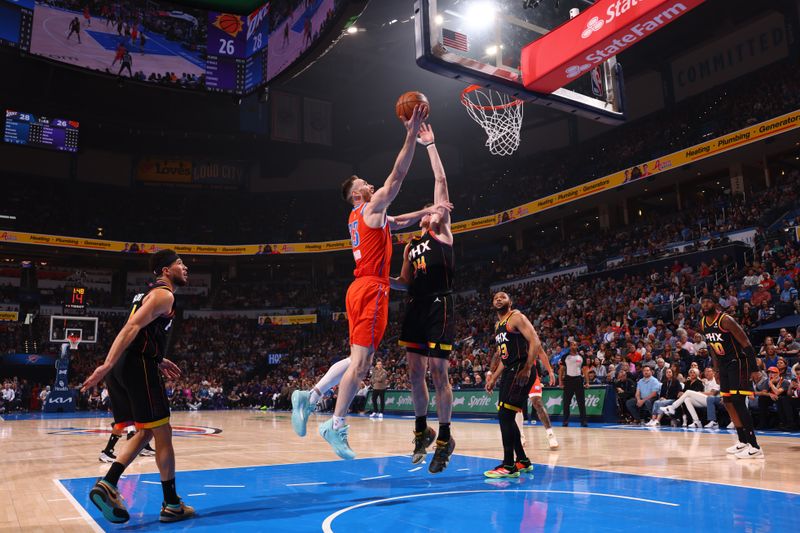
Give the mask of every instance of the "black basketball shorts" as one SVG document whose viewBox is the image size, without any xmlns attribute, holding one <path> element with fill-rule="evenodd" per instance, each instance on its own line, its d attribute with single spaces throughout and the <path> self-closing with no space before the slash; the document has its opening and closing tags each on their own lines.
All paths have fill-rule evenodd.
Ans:
<svg viewBox="0 0 800 533">
<path fill-rule="evenodd" d="M 115 426 L 121 429 L 129 425 L 135 425 L 137 429 L 152 429 L 169 423 L 170 417 L 169 403 L 157 362 L 154 358 L 133 354 L 125 354 L 106 377 L 106 383 L 109 390 Z"/>
<path fill-rule="evenodd" d="M 747 361 L 735 359 L 723 360 L 719 361 L 720 385 L 720 392 L 721 396 L 725 397 L 737 394 L 750 396 L 754 394 L 750 376 L 755 369 L 751 369 Z"/>
<path fill-rule="evenodd" d="M 531 372 L 527 382 L 523 385 L 517 384 L 516 379 L 517 374 L 524 364 L 524 362 L 504 369 L 500 378 L 498 410 L 504 408 L 525 413 L 529 396 L 529 392 L 538 377 L 538 371 L 536 365 L 531 368 Z"/>
<path fill-rule="evenodd" d="M 448 358 L 452 350 L 455 333 L 455 326 L 454 303 L 452 295 L 448 295 L 419 298 L 413 298 L 409 300 L 402 326 L 399 344 L 407 348 L 411 352 L 432 357 Z"/>
</svg>

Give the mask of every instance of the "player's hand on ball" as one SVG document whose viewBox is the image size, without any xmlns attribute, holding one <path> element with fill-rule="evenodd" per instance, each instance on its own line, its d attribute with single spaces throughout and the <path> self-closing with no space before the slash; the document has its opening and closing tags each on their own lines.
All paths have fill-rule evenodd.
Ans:
<svg viewBox="0 0 800 533">
<path fill-rule="evenodd" d="M 435 142 L 435 138 L 434 133 L 430 125 L 423 123 L 420 127 L 419 131 L 418 140 L 421 144 L 426 145 L 430 144 Z"/>
<path fill-rule="evenodd" d="M 159 363 L 159 367 L 162 372 L 167 379 L 176 379 L 181 376 L 181 371 L 179 367 L 173 362 L 165 358 Z"/>
<path fill-rule="evenodd" d="M 409 134 L 413 135 L 416 138 L 421 126 L 428 117 L 428 107 L 423 105 L 416 105 L 410 119 L 404 122 L 404 124 Z"/>
</svg>

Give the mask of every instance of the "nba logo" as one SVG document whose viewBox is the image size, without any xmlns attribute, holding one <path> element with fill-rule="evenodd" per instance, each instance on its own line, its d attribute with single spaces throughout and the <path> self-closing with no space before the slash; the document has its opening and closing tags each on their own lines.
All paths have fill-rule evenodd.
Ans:
<svg viewBox="0 0 800 533">
<path fill-rule="evenodd" d="M 602 97 L 604 93 L 603 88 L 603 84 L 599 66 L 591 71 L 591 83 L 592 93 L 597 97 Z"/>
</svg>

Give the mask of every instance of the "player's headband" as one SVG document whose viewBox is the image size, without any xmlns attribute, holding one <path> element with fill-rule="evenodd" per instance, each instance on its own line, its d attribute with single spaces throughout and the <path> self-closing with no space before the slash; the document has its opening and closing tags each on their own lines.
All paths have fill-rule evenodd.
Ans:
<svg viewBox="0 0 800 533">
<path fill-rule="evenodd" d="M 154 275 L 159 276 L 163 268 L 167 268 L 179 259 L 178 253 L 173 252 L 172 253 L 164 255 L 159 262 L 154 265 Z"/>
</svg>

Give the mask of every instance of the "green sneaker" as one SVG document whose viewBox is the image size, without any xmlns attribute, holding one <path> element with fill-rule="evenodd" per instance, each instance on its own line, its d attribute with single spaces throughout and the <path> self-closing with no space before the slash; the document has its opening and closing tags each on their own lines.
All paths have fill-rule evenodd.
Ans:
<svg viewBox="0 0 800 533">
<path fill-rule="evenodd" d="M 298 436 L 305 437 L 307 430 L 307 425 L 310 414 L 314 412 L 316 406 L 310 404 L 309 398 L 311 393 L 308 391 L 295 390 L 292 394 L 292 425 L 293 429 Z"/>
<path fill-rule="evenodd" d="M 521 476 L 518 470 L 515 465 L 503 465 L 501 464 L 491 470 L 484 472 L 484 475 L 488 478 L 496 479 L 507 478 L 517 478 Z"/>
<path fill-rule="evenodd" d="M 92 502 L 101 512 L 106 519 L 113 523 L 123 523 L 128 521 L 130 517 L 125 505 L 123 499 L 118 490 L 115 486 L 101 478 L 91 490 L 89 495 Z"/>
<path fill-rule="evenodd" d="M 521 473 L 528 473 L 533 472 L 533 465 L 529 459 L 520 460 L 516 461 L 516 465 L 517 470 Z"/>
<path fill-rule="evenodd" d="M 333 450 L 340 458 L 348 460 L 355 459 L 356 455 L 350 447 L 348 441 L 348 435 L 349 425 L 345 425 L 337 430 L 333 428 L 333 420 L 330 419 L 319 426 L 319 433 L 331 446 Z"/>
<path fill-rule="evenodd" d="M 181 500 L 178 505 L 169 505 L 162 501 L 162 509 L 159 518 L 160 522 L 167 523 L 181 521 L 195 516 L 195 512 L 194 508 L 186 504 Z"/>
</svg>

